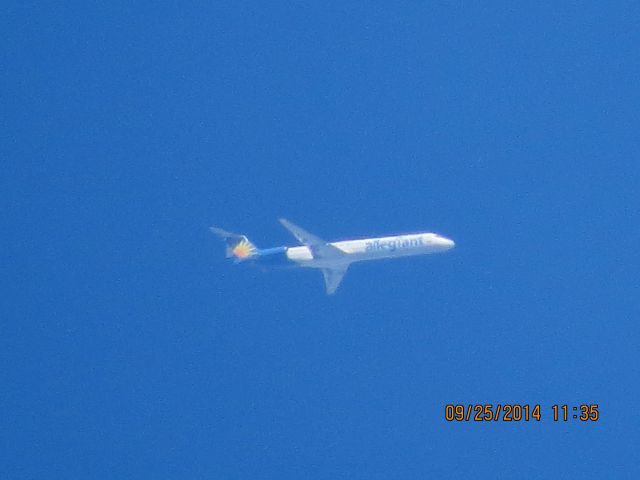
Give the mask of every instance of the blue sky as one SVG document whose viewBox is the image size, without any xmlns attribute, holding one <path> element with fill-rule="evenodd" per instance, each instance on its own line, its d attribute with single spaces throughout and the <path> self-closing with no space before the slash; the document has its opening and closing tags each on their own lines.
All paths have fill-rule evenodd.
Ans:
<svg viewBox="0 0 640 480">
<path fill-rule="evenodd" d="M 640 70 L 638 8 L 633 2 L 527 3 L 322 2 L 315 5 L 186 2 L 145 5 L 75 2 L 53 5 L 15 2 L 2 11 L 1 177 L 3 238 L 0 394 L 3 478 L 572 478 L 637 478 L 640 473 L 638 404 L 639 282 Z M 435 231 L 456 240 L 456 249 L 444 255 L 352 266 L 335 297 L 326 297 L 318 271 L 265 271 L 226 264 L 222 245 L 206 230 L 211 224 L 246 234 L 261 247 L 295 243 L 275 219 L 281 215 L 330 240 L 421 230 Z M 449 403 L 541 403 L 543 418 L 539 423 L 447 423 L 443 407 Z M 601 419 L 594 423 L 552 421 L 551 404 L 599 403 Z"/>
</svg>

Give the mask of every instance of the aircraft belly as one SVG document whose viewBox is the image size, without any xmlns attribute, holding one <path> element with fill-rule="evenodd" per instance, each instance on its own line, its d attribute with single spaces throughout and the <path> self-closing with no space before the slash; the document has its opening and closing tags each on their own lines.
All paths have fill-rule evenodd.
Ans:
<svg viewBox="0 0 640 480">
<path fill-rule="evenodd" d="M 381 250 L 365 252 L 356 256 L 361 260 L 370 260 L 390 258 L 395 258 L 429 254 L 434 253 L 436 250 L 430 247 L 424 247 L 420 248 L 401 249 L 391 250 Z"/>
</svg>

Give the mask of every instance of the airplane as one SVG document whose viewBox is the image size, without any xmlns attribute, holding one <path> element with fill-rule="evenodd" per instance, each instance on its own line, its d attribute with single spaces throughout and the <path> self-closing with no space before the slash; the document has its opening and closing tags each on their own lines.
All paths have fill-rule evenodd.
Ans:
<svg viewBox="0 0 640 480">
<path fill-rule="evenodd" d="M 280 222 L 303 245 L 290 247 L 283 246 L 279 247 L 260 249 L 244 235 L 232 233 L 216 227 L 209 227 L 212 232 L 226 241 L 226 258 L 234 258 L 234 263 L 250 261 L 271 263 L 275 260 L 300 266 L 320 269 L 323 273 L 327 295 L 331 295 L 335 293 L 350 265 L 356 262 L 444 252 L 456 246 L 454 241 L 434 233 L 426 232 L 380 237 L 328 242 L 308 232 L 302 228 L 281 217 Z"/>
</svg>

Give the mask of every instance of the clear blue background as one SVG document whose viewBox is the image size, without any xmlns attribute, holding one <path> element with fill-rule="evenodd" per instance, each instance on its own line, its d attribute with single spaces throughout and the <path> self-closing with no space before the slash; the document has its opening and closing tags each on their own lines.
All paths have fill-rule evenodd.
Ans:
<svg viewBox="0 0 640 480">
<path fill-rule="evenodd" d="M 254 2 L 213 2 L 5 4 L 1 14 L 1 137 L 2 313 L 0 326 L 1 478 L 209 478 L 637 478 L 640 474 L 639 347 L 640 11 L 635 2 L 367 2 L 339 2 L 310 5 Z M 456 250 L 443 255 L 353 266 L 335 297 L 326 297 L 319 272 L 300 270 L 266 272 L 225 263 L 222 245 L 206 230 L 211 224 L 246 234 L 261 247 L 295 243 L 275 220 L 282 215 L 329 240 L 420 230 L 435 231 L 457 240 Z M 446 423 L 443 416 L 446 403 L 510 403 L 542 404 L 541 423 Z M 596 423 L 552 422 L 551 404 L 599 403 L 602 418 Z"/>
</svg>

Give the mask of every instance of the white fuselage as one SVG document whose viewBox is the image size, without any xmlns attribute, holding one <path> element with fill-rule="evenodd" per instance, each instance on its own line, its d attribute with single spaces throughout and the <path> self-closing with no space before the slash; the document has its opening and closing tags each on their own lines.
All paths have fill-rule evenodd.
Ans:
<svg viewBox="0 0 640 480">
<path fill-rule="evenodd" d="M 331 242 L 330 245 L 347 254 L 337 259 L 325 260 L 315 259 L 310 248 L 306 246 L 300 246 L 287 248 L 286 255 L 288 259 L 297 263 L 301 266 L 320 268 L 327 266 L 334 266 L 338 264 L 349 264 L 353 262 L 389 258 L 436 253 L 448 250 L 455 245 L 453 241 L 436 234 L 427 232 L 411 234 Z"/>
</svg>

